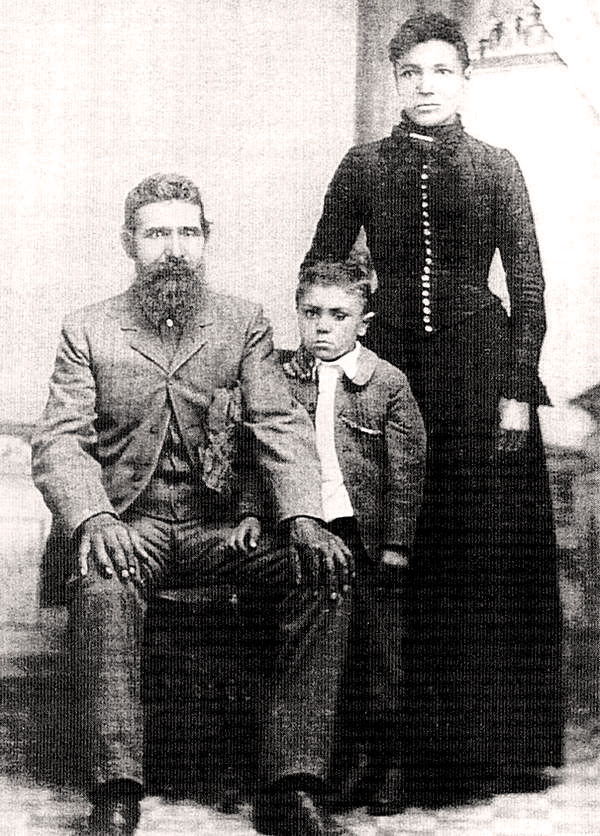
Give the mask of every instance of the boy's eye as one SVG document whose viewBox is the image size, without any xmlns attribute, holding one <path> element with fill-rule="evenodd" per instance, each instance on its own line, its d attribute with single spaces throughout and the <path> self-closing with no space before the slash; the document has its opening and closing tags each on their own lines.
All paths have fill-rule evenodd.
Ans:
<svg viewBox="0 0 600 836">
<path fill-rule="evenodd" d="M 346 319 L 348 315 L 344 313 L 338 313 L 334 314 L 335 321 L 342 321 Z"/>
<path fill-rule="evenodd" d="M 309 309 L 305 309 L 304 312 L 304 316 L 308 319 L 312 319 L 317 317 L 318 313 L 316 310 Z"/>
<path fill-rule="evenodd" d="M 437 71 L 438 74 L 445 75 L 451 74 L 452 71 L 450 69 L 446 68 L 438 68 Z"/>
<path fill-rule="evenodd" d="M 413 70 L 409 69 L 405 69 L 407 70 L 403 70 L 400 74 L 400 77 L 404 79 L 408 79 L 412 78 L 414 74 L 415 74 Z"/>
</svg>

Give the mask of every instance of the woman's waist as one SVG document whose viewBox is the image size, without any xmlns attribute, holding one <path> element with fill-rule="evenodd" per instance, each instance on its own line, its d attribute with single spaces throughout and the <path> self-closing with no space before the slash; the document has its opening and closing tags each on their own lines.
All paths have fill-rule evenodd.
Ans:
<svg viewBox="0 0 600 836">
<path fill-rule="evenodd" d="M 451 291 L 447 288 L 436 287 L 432 281 L 422 283 L 421 287 L 412 292 L 405 286 L 389 286 L 378 289 L 375 298 L 375 308 L 379 321 L 391 327 L 418 331 L 427 336 L 461 321 L 482 315 L 495 317 L 499 322 L 508 321 L 508 315 L 499 298 L 488 287 L 470 286 L 453 287 Z"/>
</svg>

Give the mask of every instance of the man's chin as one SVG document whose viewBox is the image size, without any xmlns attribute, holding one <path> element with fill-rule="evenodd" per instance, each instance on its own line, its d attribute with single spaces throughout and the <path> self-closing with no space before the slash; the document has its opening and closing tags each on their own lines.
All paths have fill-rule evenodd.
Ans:
<svg viewBox="0 0 600 836">
<path fill-rule="evenodd" d="M 163 265 L 143 271 L 139 271 L 133 286 L 134 293 L 146 317 L 152 325 L 159 328 L 169 321 L 182 330 L 201 308 L 205 298 L 206 286 L 204 275 L 204 264 L 195 269 L 178 267 L 175 271 Z"/>
</svg>

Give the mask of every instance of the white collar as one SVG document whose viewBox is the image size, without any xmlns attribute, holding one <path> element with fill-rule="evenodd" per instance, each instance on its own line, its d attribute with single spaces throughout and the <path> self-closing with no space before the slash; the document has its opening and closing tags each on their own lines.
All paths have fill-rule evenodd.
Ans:
<svg viewBox="0 0 600 836">
<path fill-rule="evenodd" d="M 359 341 L 357 341 L 354 348 L 350 351 L 333 361 L 326 361 L 316 358 L 316 366 L 325 366 L 340 367 L 349 380 L 353 380 L 357 373 L 358 369 L 358 360 L 362 347 Z"/>
</svg>

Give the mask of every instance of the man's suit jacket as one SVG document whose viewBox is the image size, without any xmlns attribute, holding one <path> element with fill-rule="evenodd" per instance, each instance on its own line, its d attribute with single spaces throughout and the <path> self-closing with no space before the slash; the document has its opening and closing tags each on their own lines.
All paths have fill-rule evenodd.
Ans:
<svg viewBox="0 0 600 836">
<path fill-rule="evenodd" d="M 241 391 L 242 423 L 251 438 L 255 458 L 265 477 L 275 517 L 279 520 L 298 515 L 321 517 L 320 499 L 313 486 L 318 483 L 320 470 L 311 424 L 304 410 L 293 400 L 283 374 L 274 359 L 270 326 L 258 306 L 237 298 L 209 292 L 198 316 L 183 336 L 171 363 L 166 358 L 159 335 L 150 327 L 140 309 L 133 290 L 91 306 L 65 319 L 47 404 L 33 441 L 33 477 L 53 515 L 57 531 L 65 543 L 86 519 L 101 512 L 123 513 L 146 487 L 156 467 L 173 410 L 189 457 L 200 478 L 210 469 L 215 456 L 204 462 L 205 454 L 211 447 L 208 421 L 227 429 L 231 399 L 222 395 Z"/>
<path fill-rule="evenodd" d="M 388 546 L 410 549 L 413 542 L 417 516 L 420 509 L 423 487 L 426 442 L 423 421 L 406 377 L 399 369 L 378 357 L 374 352 L 362 347 L 359 355 L 357 373 L 352 382 L 343 374 L 338 381 L 335 398 L 335 445 L 339 463 L 365 548 L 375 561 L 382 548 Z M 317 397 L 316 381 L 289 377 L 292 392 L 314 421 Z M 290 352 L 280 352 L 281 363 L 290 359 Z"/>
</svg>

